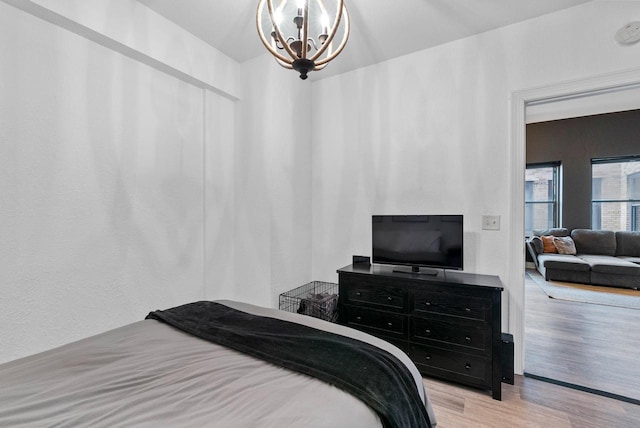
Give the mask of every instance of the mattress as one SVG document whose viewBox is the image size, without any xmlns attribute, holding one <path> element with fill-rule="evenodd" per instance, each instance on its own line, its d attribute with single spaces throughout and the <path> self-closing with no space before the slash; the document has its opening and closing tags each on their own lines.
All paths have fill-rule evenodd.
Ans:
<svg viewBox="0 0 640 428">
<path fill-rule="evenodd" d="M 187 334 L 156 320 L 148 319 L 35 355 L 0 365 L 0 426 L 23 427 L 141 427 L 152 426 L 175 427 L 350 427 L 354 428 L 382 426 L 379 417 L 362 402 L 342 390 L 313 378 L 278 367 L 255 358 Z M 433 411 L 427 399 L 419 372 L 405 354 L 390 344 L 361 332 L 313 318 L 233 301 L 217 301 L 232 308 L 253 314 L 287 320 L 361 340 L 385 349 L 405 364 L 413 375 L 416 387 L 426 407 L 433 426 L 435 421 Z"/>
</svg>

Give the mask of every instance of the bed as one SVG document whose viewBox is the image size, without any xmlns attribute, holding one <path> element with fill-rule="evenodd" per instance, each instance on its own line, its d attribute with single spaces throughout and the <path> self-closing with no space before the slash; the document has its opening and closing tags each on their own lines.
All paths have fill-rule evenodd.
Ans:
<svg viewBox="0 0 640 428">
<path fill-rule="evenodd" d="M 188 333 L 152 316 L 150 318 L 38 354 L 0 365 L 0 426 L 23 427 L 114 427 L 123 426 L 204 427 L 335 427 L 366 428 L 391 425 L 386 417 L 358 398 L 327 382 L 277 365 Z M 407 391 L 392 391 L 388 397 L 415 394 L 427 416 L 426 426 L 435 426 L 434 413 L 425 393 L 420 374 L 405 354 L 385 341 L 352 329 L 310 317 L 233 301 L 223 300 L 211 303 L 223 309 L 261 321 L 295 323 L 296 328 L 312 328 L 324 335 L 351 341 L 355 339 L 392 355 L 408 371 L 411 385 Z"/>
</svg>

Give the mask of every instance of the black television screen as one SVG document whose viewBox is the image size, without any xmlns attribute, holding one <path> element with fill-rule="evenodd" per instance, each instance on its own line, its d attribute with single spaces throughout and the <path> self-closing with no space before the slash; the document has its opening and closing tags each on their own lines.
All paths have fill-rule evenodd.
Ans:
<svg viewBox="0 0 640 428">
<path fill-rule="evenodd" d="M 459 270 L 463 270 L 463 215 L 373 215 L 372 220 L 372 262 L 380 264 L 405 265 L 412 266 L 412 272 L 418 272 L 420 267 L 424 267 Z"/>
</svg>

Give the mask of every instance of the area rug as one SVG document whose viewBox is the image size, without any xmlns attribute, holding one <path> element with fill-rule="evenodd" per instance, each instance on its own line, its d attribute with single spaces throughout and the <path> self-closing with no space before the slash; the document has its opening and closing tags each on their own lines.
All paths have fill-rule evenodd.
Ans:
<svg viewBox="0 0 640 428">
<path fill-rule="evenodd" d="M 621 288 L 587 285 L 556 281 L 545 281 L 542 276 L 535 272 L 527 272 L 526 275 L 534 281 L 545 293 L 549 297 L 555 299 L 627 308 L 640 310 L 640 290 L 636 290 Z"/>
</svg>

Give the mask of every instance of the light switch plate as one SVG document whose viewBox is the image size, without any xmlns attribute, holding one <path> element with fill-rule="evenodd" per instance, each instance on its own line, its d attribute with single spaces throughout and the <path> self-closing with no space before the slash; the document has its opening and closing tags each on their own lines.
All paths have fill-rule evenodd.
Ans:
<svg viewBox="0 0 640 428">
<path fill-rule="evenodd" d="M 500 230 L 500 216 L 498 215 L 483 215 L 482 218 L 482 229 L 485 230 Z"/>
</svg>

